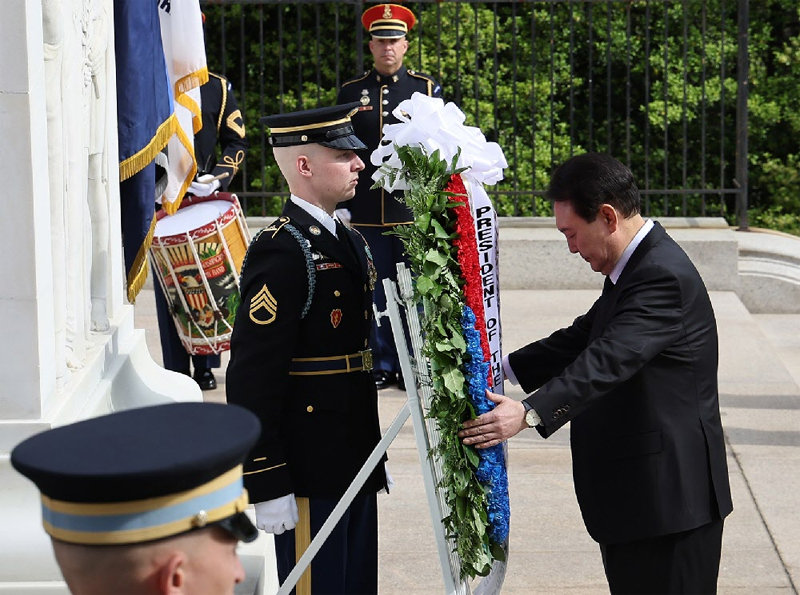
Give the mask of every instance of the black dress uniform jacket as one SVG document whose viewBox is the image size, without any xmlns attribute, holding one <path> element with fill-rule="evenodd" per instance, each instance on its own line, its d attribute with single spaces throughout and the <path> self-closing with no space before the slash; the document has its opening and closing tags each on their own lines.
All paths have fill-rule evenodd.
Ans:
<svg viewBox="0 0 800 595">
<path fill-rule="evenodd" d="M 221 190 L 226 191 L 229 185 L 244 160 L 247 147 L 244 122 L 230 84 L 226 78 L 209 72 L 209 81 L 200 87 L 203 126 L 195 135 L 194 141 L 195 155 L 198 166 L 198 175 L 209 174 L 218 175 L 227 171 L 228 176 L 219 180 Z M 222 154 L 217 155 L 217 141 Z"/>
<path fill-rule="evenodd" d="M 540 389 L 527 400 L 541 417 L 540 432 L 545 438 L 570 421 L 575 490 L 588 532 L 597 541 L 609 545 L 686 531 L 725 517 L 732 509 L 724 441 L 719 410 L 717 382 L 718 342 L 715 318 L 706 288 L 692 262 L 657 222 L 631 256 L 615 286 L 607 282 L 603 294 L 586 314 L 576 319 L 572 325 L 509 355 L 509 362 L 522 387 L 528 392 Z"/>
<path fill-rule="evenodd" d="M 352 122 L 355 134 L 370 148 L 359 155 L 365 163 L 365 169 L 360 172 L 355 197 L 339 206 L 349 208 L 351 215 L 351 221 L 354 225 L 375 226 L 388 226 L 413 222 L 413 215 L 402 199 L 402 193 L 397 198 L 381 189 L 370 190 L 373 184 L 372 175 L 377 168 L 370 161 L 370 154 L 380 143 L 384 124 L 394 124 L 400 121 L 391 114 L 399 103 L 410 98 L 415 91 L 434 97 L 441 97 L 441 86 L 428 75 L 410 70 L 403 66 L 392 76 L 381 75 L 374 69 L 343 83 L 338 94 L 337 103 L 341 104 L 356 101 L 373 108 L 360 113 Z"/>
<path fill-rule="evenodd" d="M 301 497 L 338 497 L 344 492 L 380 438 L 376 387 L 367 371 L 293 375 L 297 358 L 327 358 L 357 353 L 366 349 L 372 317 L 372 288 L 374 284 L 374 269 L 368 247 L 359 233 L 340 227 L 346 238 L 337 239 L 304 210 L 288 200 L 281 218 L 259 232 L 247 252 L 241 279 L 242 302 L 237 313 L 231 343 L 231 356 L 226 378 L 228 402 L 242 405 L 257 414 L 262 424 L 262 435 L 244 465 L 246 486 L 254 503 L 269 500 L 291 493 Z M 375 492 L 386 485 L 383 465 L 377 465 L 361 492 Z"/>
</svg>

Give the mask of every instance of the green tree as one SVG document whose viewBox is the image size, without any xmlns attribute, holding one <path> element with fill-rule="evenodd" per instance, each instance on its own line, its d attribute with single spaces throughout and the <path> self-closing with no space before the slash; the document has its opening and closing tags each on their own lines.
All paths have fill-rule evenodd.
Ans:
<svg viewBox="0 0 800 595">
<path fill-rule="evenodd" d="M 509 164 L 505 179 L 492 190 L 500 215 L 547 215 L 551 209 L 541 196 L 553 167 L 574 153 L 591 150 L 613 153 L 632 168 L 644 192 L 647 211 L 655 215 L 722 215 L 735 225 L 735 195 L 715 191 L 735 188 L 738 2 L 731 0 L 612 1 L 606 2 L 406 2 L 418 16 L 419 24 L 411 33 L 407 65 L 435 76 L 443 85 L 445 99 L 457 103 L 472 124 L 502 146 Z M 221 3 L 205 1 L 208 58 L 211 69 L 228 75 L 240 96 L 251 145 L 244 175 L 234 181 L 253 214 L 276 214 L 282 201 L 269 193 L 286 192 L 258 120 L 265 114 L 333 103 L 340 83 L 371 63 L 355 2 Z M 796 231 L 800 192 L 798 135 L 800 124 L 797 83 L 800 78 L 800 10 L 793 0 L 750 1 L 749 158 L 749 202 L 751 223 Z M 702 189 L 706 192 L 684 197 L 663 191 L 684 188 Z"/>
</svg>

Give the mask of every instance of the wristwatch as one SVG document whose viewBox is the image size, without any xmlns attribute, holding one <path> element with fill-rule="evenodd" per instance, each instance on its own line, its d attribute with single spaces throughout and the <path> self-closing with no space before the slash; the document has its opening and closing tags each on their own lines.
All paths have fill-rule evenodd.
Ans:
<svg viewBox="0 0 800 595">
<path fill-rule="evenodd" d="M 541 419 L 537 413 L 528 402 L 523 400 L 522 403 L 525 409 L 525 415 L 524 419 L 528 427 L 534 427 L 541 424 Z"/>
</svg>

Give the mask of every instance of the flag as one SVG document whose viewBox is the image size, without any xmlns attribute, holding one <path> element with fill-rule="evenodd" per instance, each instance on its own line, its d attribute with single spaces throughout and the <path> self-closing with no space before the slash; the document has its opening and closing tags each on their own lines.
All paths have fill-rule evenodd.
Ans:
<svg viewBox="0 0 800 595">
<path fill-rule="evenodd" d="M 118 138 L 120 173 L 121 226 L 126 274 L 128 300 L 132 303 L 144 283 L 147 273 L 147 254 L 155 226 L 155 157 L 165 146 L 177 128 L 177 121 L 171 110 L 169 86 L 162 44 L 157 5 L 154 1 L 130 0 L 114 0 Z"/>
<path fill-rule="evenodd" d="M 162 41 L 174 107 L 174 111 L 178 124 L 175 135 L 168 140 L 168 182 L 161 198 L 162 207 L 170 214 L 174 214 L 197 171 L 197 166 L 194 151 L 194 135 L 202 126 L 202 119 L 199 87 L 208 80 L 201 11 L 198 0 L 172 0 L 168 2 L 160 2 L 158 8 Z"/>
</svg>

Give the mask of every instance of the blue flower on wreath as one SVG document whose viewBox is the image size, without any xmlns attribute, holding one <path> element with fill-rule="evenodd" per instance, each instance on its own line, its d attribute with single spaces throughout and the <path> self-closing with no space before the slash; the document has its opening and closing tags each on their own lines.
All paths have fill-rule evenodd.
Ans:
<svg viewBox="0 0 800 595">
<path fill-rule="evenodd" d="M 489 448 L 477 450 L 480 462 L 475 475 L 479 482 L 483 485 L 487 495 L 487 510 L 489 521 L 489 534 L 491 539 L 497 543 L 502 544 L 506 542 L 508 537 L 510 516 L 509 507 L 508 482 L 503 443 Z M 478 415 L 485 413 L 494 408 L 495 404 L 486 397 L 490 364 L 484 360 L 480 339 L 480 334 L 475 328 L 476 317 L 472 309 L 465 305 L 462 313 L 461 324 L 463 336 L 466 340 L 468 357 L 465 363 L 465 372 L 470 400 Z"/>
</svg>

